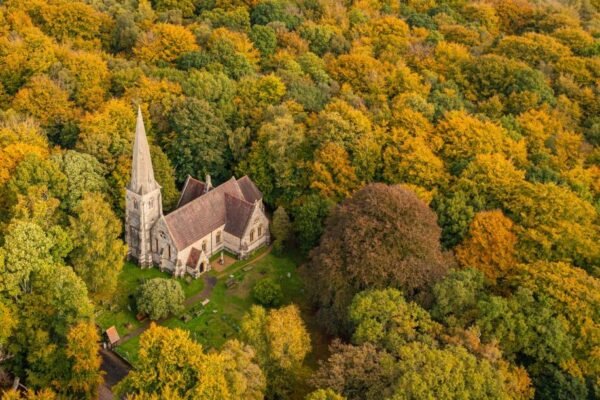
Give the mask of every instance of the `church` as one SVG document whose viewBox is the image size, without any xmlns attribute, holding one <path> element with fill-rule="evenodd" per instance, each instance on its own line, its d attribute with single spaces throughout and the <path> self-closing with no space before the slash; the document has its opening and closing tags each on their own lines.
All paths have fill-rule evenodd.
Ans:
<svg viewBox="0 0 600 400">
<path fill-rule="evenodd" d="M 213 188 L 209 174 L 203 182 L 188 176 L 179 199 L 176 209 L 167 215 L 163 215 L 161 189 L 155 179 L 141 109 L 138 109 L 133 152 L 131 180 L 126 189 L 126 241 L 128 245 L 128 258 L 136 260 L 142 268 L 156 266 L 178 277 L 188 274 L 195 277 L 211 269 L 209 257 L 226 249 L 244 259 L 250 252 L 269 243 L 269 222 L 266 216 L 262 199 L 262 194 L 250 178 L 246 176 L 239 179 L 233 178 Z"/>
</svg>

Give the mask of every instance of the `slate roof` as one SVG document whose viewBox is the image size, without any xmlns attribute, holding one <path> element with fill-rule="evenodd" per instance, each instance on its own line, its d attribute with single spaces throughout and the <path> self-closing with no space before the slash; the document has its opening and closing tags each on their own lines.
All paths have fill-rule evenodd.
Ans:
<svg viewBox="0 0 600 400">
<path fill-rule="evenodd" d="M 245 230 L 255 204 L 246 200 L 242 190 L 236 179 L 232 177 L 228 181 L 209 191 L 198 196 L 197 191 L 203 183 L 192 178 L 189 178 L 182 194 L 179 207 L 164 218 L 173 239 L 175 245 L 178 250 L 183 250 L 220 226 L 225 225 L 225 231 L 239 237 Z M 253 187 L 254 185 L 248 177 L 247 179 Z M 246 183 L 247 188 L 251 186 Z"/>
<path fill-rule="evenodd" d="M 177 207 L 180 207 L 201 196 L 204 192 L 206 185 L 202 182 L 188 175 L 185 183 L 184 188 L 178 203 Z"/>
<path fill-rule="evenodd" d="M 253 203 L 257 200 L 262 199 L 263 195 L 251 179 L 247 176 L 243 176 L 243 177 L 237 180 L 238 183 L 246 201 Z"/>
<path fill-rule="evenodd" d="M 197 248 L 192 248 L 189 255 L 187 260 L 186 265 L 191 268 L 195 268 L 198 263 L 201 253 Z"/>
<path fill-rule="evenodd" d="M 254 210 L 254 204 L 227 194 L 225 194 L 225 200 L 227 219 L 225 227 L 225 231 L 237 237 L 241 237 L 242 236 Z"/>
</svg>

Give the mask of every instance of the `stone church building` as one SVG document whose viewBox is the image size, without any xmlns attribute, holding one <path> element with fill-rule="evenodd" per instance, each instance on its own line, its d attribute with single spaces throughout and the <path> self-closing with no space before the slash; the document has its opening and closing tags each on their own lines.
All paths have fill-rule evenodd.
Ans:
<svg viewBox="0 0 600 400">
<path fill-rule="evenodd" d="M 269 242 L 269 223 L 264 210 L 261 193 L 251 179 L 246 176 L 239 179 L 233 177 L 221 185 L 213 187 L 209 176 L 202 182 L 188 176 L 176 209 L 167 215 L 163 214 L 162 206 L 161 187 L 155 180 L 147 138 L 140 108 L 138 112 L 133 152 L 133 157 L 131 181 L 126 189 L 126 241 L 128 245 L 128 258 L 136 260 L 142 268 L 156 266 L 163 270 L 169 271 L 175 276 L 182 276 L 187 273 L 195 277 L 211 268 L 209 261 L 210 256 L 225 249 L 243 258 L 259 247 Z"/>
</svg>

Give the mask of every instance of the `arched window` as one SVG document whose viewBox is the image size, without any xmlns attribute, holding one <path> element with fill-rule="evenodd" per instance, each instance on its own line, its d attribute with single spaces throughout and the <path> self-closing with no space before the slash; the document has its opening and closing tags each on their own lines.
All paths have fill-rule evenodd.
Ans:
<svg viewBox="0 0 600 400">
<path fill-rule="evenodd" d="M 221 243 L 221 233 L 219 230 L 216 235 L 216 243 L 219 244 Z"/>
<path fill-rule="evenodd" d="M 207 243 L 205 239 L 202 243 L 202 250 L 206 252 L 207 248 Z"/>
<path fill-rule="evenodd" d="M 253 242 L 254 240 L 254 235 L 255 233 L 253 228 L 250 232 L 250 242 Z"/>
<path fill-rule="evenodd" d="M 262 232 L 263 228 L 262 225 L 259 225 L 258 230 L 258 236 L 259 238 L 262 237 Z"/>
<path fill-rule="evenodd" d="M 134 209 L 138 210 L 139 206 L 137 199 L 133 199 Z"/>
</svg>

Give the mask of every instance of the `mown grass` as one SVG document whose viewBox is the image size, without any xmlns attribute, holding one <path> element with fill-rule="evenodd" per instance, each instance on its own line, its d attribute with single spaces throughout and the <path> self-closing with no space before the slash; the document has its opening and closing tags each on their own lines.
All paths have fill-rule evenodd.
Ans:
<svg viewBox="0 0 600 400">
<path fill-rule="evenodd" d="M 251 294 L 252 287 L 260 280 L 268 277 L 274 279 L 281 285 L 284 296 L 283 305 L 292 303 L 303 297 L 303 285 L 297 273 L 297 260 L 291 255 L 277 256 L 272 254 L 268 254 L 259 260 L 249 264 L 249 260 L 240 261 L 233 264 L 224 271 L 218 275 L 218 280 L 210 296 L 210 301 L 206 306 L 202 306 L 200 302 L 190 305 L 179 315 L 162 322 L 161 325 L 173 328 L 178 328 L 189 331 L 191 337 L 207 349 L 213 348 L 218 349 L 229 339 L 237 337 L 239 330 L 239 323 L 244 314 L 248 311 L 255 302 Z M 132 339 L 120 345 L 117 351 L 134 364 L 139 340 Z M 227 288 L 226 281 L 233 277 L 238 283 L 233 287 Z M 187 323 L 182 320 L 182 315 L 188 315 L 192 318 Z M 253 258 L 259 257 L 263 252 L 258 252 Z M 200 315 L 196 316 L 197 311 L 202 311 Z M 214 271 L 210 273 L 216 275 Z"/>
<path fill-rule="evenodd" d="M 157 268 L 142 269 L 137 265 L 131 262 L 126 262 L 119 276 L 115 295 L 111 302 L 98 308 L 96 315 L 96 320 L 102 329 L 106 329 L 111 326 L 115 326 L 121 337 L 134 330 L 141 325 L 136 318 L 135 294 L 140 284 L 146 280 L 156 278 L 172 278 L 170 274 L 166 272 L 162 272 Z M 204 286 L 204 282 L 202 278 L 197 279 L 177 278 L 182 286 L 186 298 L 190 297 L 203 290 Z"/>
</svg>

